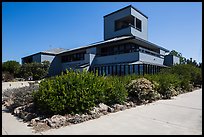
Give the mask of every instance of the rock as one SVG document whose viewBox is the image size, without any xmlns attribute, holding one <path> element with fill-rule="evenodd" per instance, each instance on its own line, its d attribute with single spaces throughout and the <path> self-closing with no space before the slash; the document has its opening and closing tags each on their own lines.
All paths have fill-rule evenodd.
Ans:
<svg viewBox="0 0 204 137">
<path fill-rule="evenodd" d="M 36 123 L 40 121 L 40 118 L 38 117 L 36 118 L 31 119 L 29 126 L 34 126 L 38 124 Z"/>
<path fill-rule="evenodd" d="M 103 111 L 102 113 L 103 115 L 107 115 L 109 113 L 107 111 Z"/>
<path fill-rule="evenodd" d="M 83 120 L 84 121 L 85 121 L 89 120 L 89 116 L 85 114 L 82 114 L 81 117 Z"/>
<path fill-rule="evenodd" d="M 20 112 L 18 116 L 22 119 L 24 119 L 22 120 L 26 119 L 26 114 L 27 116 L 28 112 L 21 111 L 23 112 Z"/>
<path fill-rule="evenodd" d="M 15 116 L 19 116 L 22 110 L 22 107 L 18 107 L 14 109 L 13 113 Z"/>
<path fill-rule="evenodd" d="M 94 108 L 90 111 L 89 112 L 90 116 L 91 115 L 99 113 L 99 108 L 97 107 L 92 107 Z"/>
<path fill-rule="evenodd" d="M 95 119 L 100 117 L 100 115 L 96 113 L 96 114 L 91 115 L 92 119 Z"/>
<path fill-rule="evenodd" d="M 59 115 L 55 115 L 51 117 L 51 123 L 49 120 L 49 125 L 52 127 L 59 127 L 64 125 L 66 121 L 66 118 L 63 116 Z"/>
<path fill-rule="evenodd" d="M 136 107 L 136 104 L 131 101 L 129 103 L 131 107 Z"/>
<path fill-rule="evenodd" d="M 128 106 L 126 107 L 130 106 L 130 103 L 126 102 L 124 102 L 124 105 Z"/>
<path fill-rule="evenodd" d="M 126 105 L 122 105 L 120 108 L 121 111 L 125 110 L 126 108 L 127 110 L 127 106 Z"/>
<path fill-rule="evenodd" d="M 114 112 L 114 108 L 110 107 L 108 107 L 107 111 L 111 113 Z"/>
<path fill-rule="evenodd" d="M 124 110 L 124 106 L 119 104 L 116 104 L 114 105 L 113 106 L 115 112 L 122 110 Z"/>
<path fill-rule="evenodd" d="M 24 118 L 24 122 L 25 120 L 26 122 L 31 120 L 32 119 L 36 117 L 36 115 L 32 113 L 28 113 Z"/>
<path fill-rule="evenodd" d="M 68 122 L 75 124 L 83 122 L 83 120 L 80 116 L 76 115 L 72 118 L 70 118 L 69 117 Z"/>
<path fill-rule="evenodd" d="M 100 103 L 99 106 L 99 110 L 100 112 L 107 111 L 108 110 L 108 106 L 103 103 Z"/>
</svg>

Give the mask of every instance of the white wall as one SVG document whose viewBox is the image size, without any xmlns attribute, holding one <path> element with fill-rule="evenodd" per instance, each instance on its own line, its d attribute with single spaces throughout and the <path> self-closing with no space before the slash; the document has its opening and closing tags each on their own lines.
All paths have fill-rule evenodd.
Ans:
<svg viewBox="0 0 204 137">
<path fill-rule="evenodd" d="M 29 86 L 29 83 L 33 83 L 36 81 L 21 81 L 19 82 L 2 82 L 2 92 L 3 92 L 8 89 L 18 88 L 22 87 Z"/>
</svg>

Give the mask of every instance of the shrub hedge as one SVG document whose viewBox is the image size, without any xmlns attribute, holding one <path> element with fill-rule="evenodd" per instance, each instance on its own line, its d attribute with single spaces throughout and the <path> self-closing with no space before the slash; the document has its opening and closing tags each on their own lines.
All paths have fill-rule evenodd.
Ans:
<svg viewBox="0 0 204 137">
<path fill-rule="evenodd" d="M 87 111 L 99 103 L 113 104 L 114 103 L 121 103 L 126 100 L 127 92 L 125 88 L 119 79 L 112 77 L 96 76 L 92 73 L 83 71 L 84 72 L 75 72 L 71 70 L 66 72 L 68 73 L 62 75 L 47 79 L 43 80 L 40 84 L 39 91 L 34 93 L 34 101 L 40 110 L 45 113 L 50 114 L 54 114 L 77 113 L 82 113 Z"/>
<path fill-rule="evenodd" d="M 45 113 L 54 114 L 77 113 L 82 113 L 87 111 L 91 109 L 95 106 L 100 103 L 104 103 L 110 105 L 117 103 L 122 103 L 127 100 L 127 97 L 135 97 L 140 99 L 138 100 L 155 100 L 159 98 L 170 98 L 181 93 L 192 91 L 193 86 L 201 85 L 202 81 L 201 69 L 195 67 L 191 65 L 181 64 L 183 65 L 176 65 L 169 68 L 162 69 L 159 73 L 152 75 L 153 74 L 139 75 L 139 76 L 134 74 L 125 76 L 100 76 L 91 72 L 76 72 L 71 70 L 66 72 L 66 73 L 55 77 L 47 78 L 41 81 L 40 86 L 38 91 L 33 93 L 35 103 L 37 107 L 41 112 Z M 130 84 L 132 80 L 136 80 L 143 77 L 149 80 L 152 84 L 152 90 L 136 92 L 137 88 Z M 131 91 L 134 91 L 137 95 L 133 95 Z"/>
</svg>

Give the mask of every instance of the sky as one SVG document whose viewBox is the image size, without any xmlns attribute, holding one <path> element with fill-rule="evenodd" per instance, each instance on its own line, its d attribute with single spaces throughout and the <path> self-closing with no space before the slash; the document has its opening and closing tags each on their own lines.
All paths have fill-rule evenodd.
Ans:
<svg viewBox="0 0 204 137">
<path fill-rule="evenodd" d="M 13 60 L 17 61 L 21 64 L 21 58 L 38 52 L 56 48 L 61 48 L 70 49 L 79 47 L 104 40 L 103 33 L 104 35 L 103 16 L 108 14 L 124 7 L 131 5 L 145 14 L 148 18 L 148 41 L 163 47 L 169 50 L 175 50 L 179 52 L 188 59 L 190 58 L 194 59 L 198 62 L 202 62 L 202 2 L 2 2 L 2 62 Z"/>
</svg>

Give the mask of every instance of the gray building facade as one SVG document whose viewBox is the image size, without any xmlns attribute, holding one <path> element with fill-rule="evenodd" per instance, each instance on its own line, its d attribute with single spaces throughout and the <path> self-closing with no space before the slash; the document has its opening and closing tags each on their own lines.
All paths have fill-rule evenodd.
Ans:
<svg viewBox="0 0 204 137">
<path fill-rule="evenodd" d="M 46 59 L 50 61 L 51 63 L 49 72 L 49 76 L 57 75 L 60 74 L 68 69 L 79 70 L 93 71 L 99 75 L 125 75 L 134 73 L 137 74 L 144 74 L 149 73 L 153 74 L 159 72 L 161 68 L 166 67 L 173 65 L 178 62 L 178 57 L 168 57 L 166 54 L 170 51 L 166 49 L 153 43 L 148 41 L 148 17 L 131 5 L 104 16 L 104 40 L 96 43 L 81 47 L 73 49 L 67 50 L 61 50 L 60 52 L 48 55 L 41 54 L 31 55 L 34 61 L 36 60 L 41 61 Z M 22 59 L 22 62 L 26 60 L 29 56 Z"/>
</svg>

